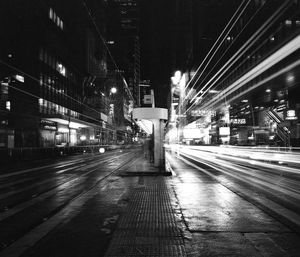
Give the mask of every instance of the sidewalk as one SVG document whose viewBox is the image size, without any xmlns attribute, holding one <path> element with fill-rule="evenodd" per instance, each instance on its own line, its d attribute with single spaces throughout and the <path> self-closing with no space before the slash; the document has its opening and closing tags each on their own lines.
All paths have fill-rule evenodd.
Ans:
<svg viewBox="0 0 300 257">
<path fill-rule="evenodd" d="M 173 193 L 167 185 L 165 176 L 171 174 L 166 172 L 164 173 L 150 163 L 143 157 L 137 159 L 135 162 L 125 168 L 120 174 L 122 176 L 138 176 L 138 185 L 130 189 L 128 197 L 129 201 L 127 206 L 119 221 L 105 256 L 109 257 L 134 256 L 162 256 L 167 257 L 186 256 L 186 252 L 184 244 L 183 235 L 180 220 L 177 216 L 172 206 L 175 199 Z"/>
<path fill-rule="evenodd" d="M 184 243 L 183 230 L 180 213 L 175 211 L 176 199 L 174 193 L 168 182 L 171 178 L 168 173 L 164 174 L 144 157 L 138 154 L 135 160 L 118 171 L 112 176 L 78 198 L 26 236 L 14 244 L 14 249 L 6 249 L 15 254 L 2 255 L 4 256 L 41 257 L 94 257 L 98 256 L 117 257 L 135 256 L 168 257 L 187 256 Z"/>
<path fill-rule="evenodd" d="M 61 210 L 8 247 L 0 256 L 43 257 L 93 257 L 97 256 L 116 257 L 131 257 L 135 256 L 148 257 L 173 257 L 186 256 L 190 257 L 207 256 L 256 257 L 265 256 L 299 256 L 300 249 L 299 245 L 300 237 L 286 226 L 211 177 L 213 173 L 203 169 L 200 171 L 173 156 L 167 156 L 174 171 L 174 176 L 167 176 L 141 155 L 137 154 L 134 160 L 91 189 L 80 195 Z M 59 196 L 53 200 L 60 201 Z"/>
</svg>

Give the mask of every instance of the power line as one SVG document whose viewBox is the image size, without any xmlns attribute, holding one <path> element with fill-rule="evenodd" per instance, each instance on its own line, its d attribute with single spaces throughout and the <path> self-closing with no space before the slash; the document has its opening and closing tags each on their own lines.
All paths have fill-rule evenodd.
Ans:
<svg viewBox="0 0 300 257">
<path fill-rule="evenodd" d="M 124 77 L 120 74 L 120 70 L 109 48 L 106 42 L 106 41 L 102 35 L 100 30 L 91 13 L 89 8 L 84 0 L 82 0 L 82 4 L 83 4 L 94 26 L 99 37 L 103 43 L 116 69 L 118 74 L 122 80 L 125 85 L 125 87 L 128 92 L 131 99 L 134 100 L 134 99 L 128 86 Z"/>
</svg>

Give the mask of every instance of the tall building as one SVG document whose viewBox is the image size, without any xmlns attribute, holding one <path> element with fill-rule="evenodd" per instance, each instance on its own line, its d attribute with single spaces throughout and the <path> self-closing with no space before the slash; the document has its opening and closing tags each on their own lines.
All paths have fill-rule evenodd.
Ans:
<svg viewBox="0 0 300 257">
<path fill-rule="evenodd" d="M 6 148 L 23 147 L 38 147 L 71 146 L 86 144 L 110 143 L 108 137 L 115 138 L 113 124 L 109 124 L 109 107 L 111 99 L 108 92 L 113 85 L 108 83 L 107 50 L 105 44 L 105 14 L 106 6 L 105 1 L 90 0 L 86 1 L 54 1 L 37 0 L 21 2 L 16 0 L 6 0 L 0 2 L 0 42 L 1 46 L 0 61 L 0 80 L 1 84 L 0 101 L 0 147 Z"/>
<path fill-rule="evenodd" d="M 140 65 L 140 53 L 139 30 L 139 1 L 135 0 L 108 0 L 109 14 L 107 32 L 108 42 L 110 42 L 109 48 L 118 61 L 110 65 L 114 66 L 116 65 L 123 68 L 119 70 L 119 71 L 125 79 L 130 89 L 135 101 L 135 105 L 140 105 L 139 98 Z M 115 67 L 113 68 L 117 69 L 119 68 Z"/>
</svg>

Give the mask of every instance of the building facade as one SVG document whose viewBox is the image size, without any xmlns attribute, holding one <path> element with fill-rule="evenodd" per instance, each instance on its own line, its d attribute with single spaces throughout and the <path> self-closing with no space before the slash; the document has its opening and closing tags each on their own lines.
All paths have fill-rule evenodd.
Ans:
<svg viewBox="0 0 300 257">
<path fill-rule="evenodd" d="M 116 136 L 109 137 L 110 134 L 116 134 L 116 129 L 109 118 L 109 108 L 111 97 L 105 92 L 117 82 L 108 80 L 107 54 L 105 38 L 105 15 L 106 5 L 104 1 L 91 1 L 31 1 L 27 2 L 13 1 L 2 1 L 0 10 L 1 24 L 1 61 L 0 65 L 1 101 L 0 147 L 6 148 L 23 147 L 51 147 L 111 143 L 115 142 Z"/>
<path fill-rule="evenodd" d="M 140 78 L 140 42 L 139 35 L 140 9 L 139 1 L 135 0 L 110 0 L 108 2 L 109 12 L 107 37 L 110 43 L 109 48 L 112 53 L 118 60 L 118 62 L 109 64 L 115 69 L 119 69 L 119 71 L 125 79 L 133 97 L 134 97 L 135 105 L 140 106 L 139 96 L 140 92 L 139 86 Z M 119 67 L 123 67 L 120 70 Z"/>
</svg>

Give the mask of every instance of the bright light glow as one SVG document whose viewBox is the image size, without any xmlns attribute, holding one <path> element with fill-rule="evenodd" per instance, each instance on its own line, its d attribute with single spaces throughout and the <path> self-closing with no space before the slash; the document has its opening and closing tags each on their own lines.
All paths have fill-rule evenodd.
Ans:
<svg viewBox="0 0 300 257">
<path fill-rule="evenodd" d="M 144 119 L 137 121 L 137 125 L 148 134 L 152 134 L 153 133 L 152 129 L 153 125 L 151 121 L 149 120 Z"/>
<path fill-rule="evenodd" d="M 193 146 L 179 145 L 168 145 L 172 149 L 176 149 L 180 148 L 180 154 L 195 158 L 196 160 L 200 160 L 210 166 L 226 168 L 236 169 L 245 174 L 255 172 L 255 174 L 258 167 L 265 169 L 269 169 L 273 172 L 281 172 L 281 167 L 277 164 L 288 164 L 284 168 L 284 172 L 300 175 L 299 169 L 300 165 L 300 155 L 299 148 L 258 147 L 253 147 L 231 146 L 228 145 L 224 146 Z M 243 164 L 251 162 L 251 161 L 255 161 L 256 168 L 247 170 Z M 218 161 L 212 161 L 217 157 Z"/>
<path fill-rule="evenodd" d="M 85 135 L 81 135 L 80 138 L 81 141 L 85 141 L 86 140 L 86 136 Z"/>
<path fill-rule="evenodd" d="M 288 110 L 287 112 L 287 116 L 290 117 L 294 117 L 295 115 L 295 110 Z"/>
<path fill-rule="evenodd" d="M 114 87 L 112 87 L 110 91 L 113 95 L 114 94 L 117 92 L 117 89 Z"/>
<path fill-rule="evenodd" d="M 247 103 L 249 101 L 246 99 L 244 99 L 240 102 Z"/>
<path fill-rule="evenodd" d="M 66 76 L 66 69 L 61 63 L 57 63 L 57 70 L 61 75 Z"/>
<path fill-rule="evenodd" d="M 59 133 L 69 133 L 69 129 L 67 128 L 59 127 L 58 130 Z"/>
<path fill-rule="evenodd" d="M 11 110 L 11 102 L 10 101 L 6 101 L 6 108 L 7 110 Z"/>
<path fill-rule="evenodd" d="M 230 127 L 220 127 L 219 130 L 219 134 L 222 136 L 226 136 L 230 135 Z"/>
<path fill-rule="evenodd" d="M 71 121 L 70 122 L 67 120 L 59 118 L 45 118 L 48 120 L 56 122 L 60 124 L 66 125 L 70 125 L 68 126 L 73 129 L 84 128 L 88 127 L 87 125 L 82 123 Z M 41 101 L 43 100 L 42 98 Z"/>
<path fill-rule="evenodd" d="M 179 84 L 180 88 L 180 92 L 181 96 L 184 96 L 185 90 L 186 81 L 186 77 L 185 74 L 183 74 L 180 80 Z"/>
<path fill-rule="evenodd" d="M 268 69 L 282 60 L 287 56 L 296 51 L 300 48 L 300 34 L 293 39 L 274 53 L 260 63 L 232 84 L 222 91 L 222 96 L 218 95 L 210 100 L 201 107 L 205 108 L 209 108 L 211 104 L 216 104 L 221 101 L 233 92 L 258 76 Z M 267 81 L 273 78 L 278 76 L 283 73 L 300 64 L 300 60 L 293 63 L 280 71 L 272 75 L 265 80 Z M 232 98 L 231 100 L 233 100 L 240 96 L 241 94 L 245 94 L 251 90 L 252 90 L 262 84 L 259 83 L 255 85 Z M 214 78 L 219 74 L 216 74 L 207 84 L 214 80 L 216 84 L 217 80 Z M 209 86 L 212 87 L 213 85 Z"/>
<path fill-rule="evenodd" d="M 297 120 L 296 114 L 295 110 L 287 110 L 287 115 L 286 120 Z"/>
<path fill-rule="evenodd" d="M 101 147 L 100 149 L 99 147 L 99 153 L 104 153 L 105 152 L 105 148 Z"/>
<path fill-rule="evenodd" d="M 180 71 L 176 71 L 174 75 L 171 79 L 173 84 L 176 85 L 180 82 L 181 78 L 181 72 Z"/>
<path fill-rule="evenodd" d="M 199 139 L 205 136 L 206 135 L 204 131 L 204 129 L 192 128 L 184 128 L 183 130 L 183 134 L 185 139 Z"/>
<path fill-rule="evenodd" d="M 88 126 L 75 122 L 70 122 L 69 125 L 70 128 L 77 129 L 82 127 L 86 127 Z"/>
<path fill-rule="evenodd" d="M 293 82 L 294 82 L 295 78 L 294 76 L 290 74 L 290 75 L 287 76 L 286 81 L 290 83 Z"/>
<path fill-rule="evenodd" d="M 20 82 L 24 83 L 25 79 L 24 81 L 24 76 L 20 75 L 16 74 L 18 75 L 15 75 L 15 79 L 19 81 Z"/>
<path fill-rule="evenodd" d="M 265 92 L 270 93 L 271 91 L 271 89 L 266 89 Z"/>
</svg>

